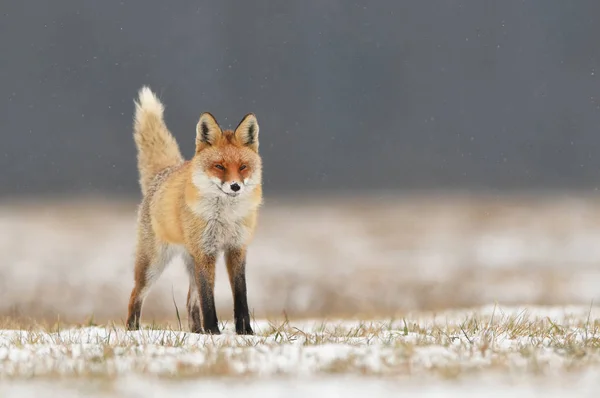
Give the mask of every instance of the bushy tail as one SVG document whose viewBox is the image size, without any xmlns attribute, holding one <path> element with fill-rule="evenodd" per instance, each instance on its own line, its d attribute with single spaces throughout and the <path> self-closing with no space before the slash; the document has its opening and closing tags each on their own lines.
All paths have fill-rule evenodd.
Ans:
<svg viewBox="0 0 600 398">
<path fill-rule="evenodd" d="M 167 128 L 163 118 L 164 106 L 148 86 L 143 86 L 139 92 L 138 99 L 135 103 L 134 134 L 134 138 L 137 149 L 137 156 L 139 175 L 139 180 L 142 194 L 146 194 L 148 188 L 156 174 L 165 168 L 171 166 L 181 163 L 183 160 L 179 147 L 175 139 Z"/>
</svg>

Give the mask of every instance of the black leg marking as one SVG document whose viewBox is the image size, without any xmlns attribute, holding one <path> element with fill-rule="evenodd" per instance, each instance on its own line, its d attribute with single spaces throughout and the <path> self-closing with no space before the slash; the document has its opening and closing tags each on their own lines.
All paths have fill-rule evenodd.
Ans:
<svg viewBox="0 0 600 398">
<path fill-rule="evenodd" d="M 244 269 L 246 264 L 242 264 L 242 272 L 238 272 L 234 277 L 234 315 L 237 334 L 241 334 L 250 335 L 254 334 L 250 324 L 250 319 L 247 298 L 247 293 L 245 273 Z"/>
<path fill-rule="evenodd" d="M 198 292 L 192 285 L 188 292 L 187 307 L 189 328 L 192 333 L 202 333 L 202 326 L 200 312 Z"/>
<path fill-rule="evenodd" d="M 135 330 L 139 330 L 140 324 L 139 325 L 141 312 L 142 302 L 139 300 L 134 298 L 130 306 L 130 312 L 129 316 L 127 320 L 127 329 L 131 331 Z"/>
<path fill-rule="evenodd" d="M 228 252 L 226 258 L 227 266 L 234 302 L 234 314 L 236 333 L 241 334 L 250 335 L 254 334 L 250 324 L 250 319 L 247 298 L 246 275 L 245 271 L 246 265 L 246 251 L 242 249 L 235 249 Z"/>
<path fill-rule="evenodd" d="M 214 298 L 214 277 L 211 281 L 203 270 L 201 270 L 198 275 L 199 281 L 201 306 L 203 322 L 203 332 L 209 334 L 220 334 Z"/>
<path fill-rule="evenodd" d="M 202 333 L 202 326 L 200 314 L 200 309 L 198 305 L 193 305 L 191 309 L 190 308 L 189 316 L 191 320 L 191 326 L 190 328 L 193 333 Z"/>
</svg>

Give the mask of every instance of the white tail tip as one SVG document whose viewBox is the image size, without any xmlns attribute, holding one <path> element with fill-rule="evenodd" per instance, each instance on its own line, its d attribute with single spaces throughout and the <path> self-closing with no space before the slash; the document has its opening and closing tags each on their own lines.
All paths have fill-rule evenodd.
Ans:
<svg viewBox="0 0 600 398">
<path fill-rule="evenodd" d="M 142 111 L 154 114 L 160 117 L 162 117 L 164 110 L 164 106 L 158 98 L 152 91 L 148 86 L 144 86 L 139 90 L 138 97 L 138 102 L 136 103 L 136 107 L 138 112 Z"/>
</svg>

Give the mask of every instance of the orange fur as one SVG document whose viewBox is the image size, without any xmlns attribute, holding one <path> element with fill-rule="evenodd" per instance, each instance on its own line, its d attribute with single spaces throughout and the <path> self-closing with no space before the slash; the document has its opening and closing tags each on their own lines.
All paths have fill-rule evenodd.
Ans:
<svg viewBox="0 0 600 398">
<path fill-rule="evenodd" d="M 163 118 L 163 106 L 149 88 L 145 87 L 140 90 L 139 101 L 136 105 L 134 136 L 138 151 L 138 163 L 143 199 L 138 212 L 138 239 L 136 256 L 135 285 L 131 294 L 127 324 L 129 329 L 138 329 L 143 301 L 151 286 L 174 256 L 182 256 L 190 277 L 187 303 L 190 329 L 195 332 L 220 333 L 214 304 L 215 263 L 218 255 L 225 252 L 234 300 L 234 315 L 237 333 L 253 334 L 250 326 L 246 294 L 245 273 L 246 253 L 257 223 L 258 209 L 262 202 L 262 163 L 258 151 L 258 124 L 253 114 L 246 115 L 235 130 L 222 131 L 214 117 L 208 113 L 202 114 L 196 128 L 196 152 L 192 159 L 184 161 L 174 138 L 166 127 Z M 200 325 L 200 309 L 202 313 L 202 325 Z"/>
</svg>

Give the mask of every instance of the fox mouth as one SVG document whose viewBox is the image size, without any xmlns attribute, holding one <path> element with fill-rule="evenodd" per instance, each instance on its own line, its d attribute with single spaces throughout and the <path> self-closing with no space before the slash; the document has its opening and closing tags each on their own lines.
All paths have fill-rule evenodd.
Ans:
<svg viewBox="0 0 600 398">
<path fill-rule="evenodd" d="M 231 197 L 237 197 L 239 194 L 239 192 L 235 192 L 230 193 L 225 191 L 218 185 L 217 186 L 222 193 Z"/>
</svg>

